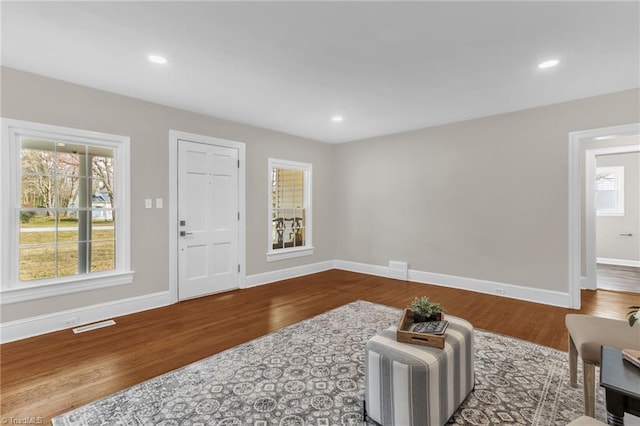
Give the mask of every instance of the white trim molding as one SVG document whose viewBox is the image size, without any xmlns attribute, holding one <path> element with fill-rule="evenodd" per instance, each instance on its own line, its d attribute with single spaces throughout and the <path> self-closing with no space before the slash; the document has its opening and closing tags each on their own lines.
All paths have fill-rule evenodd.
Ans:
<svg viewBox="0 0 640 426">
<path fill-rule="evenodd" d="M 611 148 L 585 150 L 586 144 L 600 138 L 614 136 L 619 137 L 640 134 L 640 122 L 626 125 L 573 132 L 569 133 L 568 158 L 569 169 L 568 178 L 568 227 L 569 291 L 571 303 L 569 307 L 579 309 L 581 304 L 580 293 L 581 288 L 595 289 L 596 273 L 595 234 L 595 207 L 593 199 L 593 181 L 595 177 L 595 156 L 611 152 Z M 586 280 L 582 280 L 582 244 L 584 236 L 586 254 L 585 258 Z M 585 235 L 583 235 L 582 213 L 585 209 Z M 584 171 L 581 166 L 582 155 L 586 155 Z M 584 205 L 582 198 L 583 188 L 585 192 L 585 200 Z M 585 208 L 589 205 L 593 208 Z"/>
<path fill-rule="evenodd" d="M 133 272 L 130 268 L 130 138 L 125 136 L 18 120 L 2 118 L 0 122 L 2 129 L 2 143 L 0 147 L 0 191 L 3 195 L 0 200 L 0 232 L 3 236 L 0 242 L 0 264 L 1 304 L 21 302 L 131 283 L 133 279 Z M 115 162 L 115 188 L 112 209 L 119 215 L 115 225 L 115 269 L 102 272 L 85 271 L 76 275 L 49 277 L 51 278 L 20 281 L 19 260 L 19 237 L 18 216 L 21 210 L 20 169 L 20 152 L 22 139 L 40 139 L 48 141 L 58 141 L 57 146 L 63 146 L 68 142 L 89 147 L 107 148 L 112 150 Z M 68 207 L 47 206 L 45 210 L 66 210 Z"/>
<path fill-rule="evenodd" d="M 620 266 L 635 267 L 640 268 L 640 261 L 636 260 L 617 259 L 611 258 L 603 258 L 599 257 L 596 259 L 598 264 L 602 264 Z"/>
<path fill-rule="evenodd" d="M 342 260 L 335 260 L 335 268 L 337 269 L 366 274 L 377 276 L 385 277 L 389 278 L 389 267 L 387 266 L 376 265 Z"/>
<path fill-rule="evenodd" d="M 9 322 L 0 324 L 0 344 L 60 330 L 74 328 L 78 326 L 173 304 L 178 302 L 173 291 L 166 291 L 69 310 Z M 465 290 L 555 306 L 570 307 L 570 297 L 568 293 L 532 288 L 505 283 L 413 270 L 408 270 L 408 280 L 415 282 Z M 245 276 L 245 288 L 252 287 L 335 269 L 385 277 L 389 277 L 392 272 L 388 266 L 373 265 L 341 260 L 331 260 Z M 496 293 L 498 288 L 502 293 Z"/>
<path fill-rule="evenodd" d="M 455 276 L 443 274 L 415 271 L 409 270 L 409 280 L 412 281 L 471 291 L 514 299 L 561 307 L 570 307 L 570 293 L 564 292 L 534 288 L 506 283 Z"/>
<path fill-rule="evenodd" d="M 134 271 L 118 273 L 116 272 L 100 273 L 95 273 L 85 277 L 79 276 L 72 276 L 61 282 L 59 279 L 55 285 L 47 284 L 26 285 L 22 288 L 15 288 L 4 290 L 0 293 L 3 305 L 50 297 L 87 291 L 103 288 L 129 284 L 133 282 Z"/>
<path fill-rule="evenodd" d="M 312 164 L 286 160 L 268 158 L 267 195 L 268 216 L 267 219 L 267 247 L 266 258 L 267 262 L 271 262 L 300 257 L 313 255 L 314 251 L 312 240 L 313 233 L 312 206 L 313 199 L 312 188 Z M 299 247 L 283 248 L 274 249 L 273 246 L 273 190 L 273 176 L 272 174 L 274 169 L 291 169 L 303 172 L 303 201 L 301 209 L 304 209 L 304 245 Z"/>
<path fill-rule="evenodd" d="M 5 343 L 56 331 L 70 329 L 82 325 L 156 308 L 174 303 L 170 293 L 166 291 L 84 307 L 12 321 L 0 324 L 0 343 Z"/>
<path fill-rule="evenodd" d="M 459 289 L 544 304 L 562 307 L 570 307 L 570 293 L 533 288 L 511 284 L 471 278 L 414 270 L 409 269 L 408 274 L 408 281 Z M 335 264 L 338 269 L 385 277 L 389 277 L 391 272 L 388 266 L 372 265 L 346 261 L 336 260 Z"/>
<path fill-rule="evenodd" d="M 267 262 L 271 262 L 313 255 L 314 249 L 311 245 L 298 248 L 286 248 L 268 253 L 266 254 L 266 258 Z"/>
<path fill-rule="evenodd" d="M 335 261 L 331 260 L 329 261 L 321 262 L 283 269 L 250 275 L 246 279 L 246 287 L 248 288 L 271 283 L 287 279 L 294 278 L 311 274 L 326 271 L 331 269 L 335 269 Z"/>
</svg>

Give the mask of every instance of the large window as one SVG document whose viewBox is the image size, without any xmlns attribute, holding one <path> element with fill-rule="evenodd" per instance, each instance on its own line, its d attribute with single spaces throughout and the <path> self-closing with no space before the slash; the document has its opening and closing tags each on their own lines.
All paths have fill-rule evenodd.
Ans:
<svg viewBox="0 0 640 426">
<path fill-rule="evenodd" d="M 3 238 L 2 245 L 2 279 L 3 302 L 32 299 L 55 293 L 63 293 L 130 282 L 127 191 L 128 169 L 127 164 L 128 138 L 12 120 L 3 120 L 2 183 L 3 194 L 2 215 Z"/>
<path fill-rule="evenodd" d="M 269 243 L 267 253 L 267 260 L 270 261 L 313 254 L 311 239 L 312 235 L 311 220 L 311 164 L 272 159 L 269 159 Z"/>
<path fill-rule="evenodd" d="M 620 216 L 624 215 L 624 167 L 619 166 L 613 167 L 598 167 L 596 170 L 595 197 L 597 216 Z"/>
</svg>

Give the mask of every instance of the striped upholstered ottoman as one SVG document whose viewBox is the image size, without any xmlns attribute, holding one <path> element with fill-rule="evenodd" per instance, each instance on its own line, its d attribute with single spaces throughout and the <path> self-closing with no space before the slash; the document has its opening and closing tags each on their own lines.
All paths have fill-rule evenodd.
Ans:
<svg viewBox="0 0 640 426">
<path fill-rule="evenodd" d="M 365 408 L 368 419 L 385 426 L 407 426 L 444 425 L 472 390 L 474 386 L 474 341 L 473 326 L 465 320 L 447 314 L 446 319 L 450 322 L 446 332 L 444 349 L 398 342 L 396 340 L 396 328 L 392 327 L 376 335 L 367 342 L 365 352 Z"/>
</svg>

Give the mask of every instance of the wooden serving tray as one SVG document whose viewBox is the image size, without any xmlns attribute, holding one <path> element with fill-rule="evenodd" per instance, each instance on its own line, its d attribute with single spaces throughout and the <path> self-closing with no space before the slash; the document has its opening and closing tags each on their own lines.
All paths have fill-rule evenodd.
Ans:
<svg viewBox="0 0 640 426">
<path fill-rule="evenodd" d="M 413 316 L 413 312 L 409 309 L 405 309 L 397 330 L 397 341 L 405 343 L 434 347 L 442 349 L 444 348 L 446 334 L 440 335 L 435 335 L 424 333 L 410 332 L 409 327 L 414 323 Z"/>
</svg>

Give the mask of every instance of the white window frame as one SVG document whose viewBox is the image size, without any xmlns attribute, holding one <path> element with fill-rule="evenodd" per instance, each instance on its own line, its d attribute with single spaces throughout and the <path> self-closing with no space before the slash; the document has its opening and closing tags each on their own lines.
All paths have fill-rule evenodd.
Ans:
<svg viewBox="0 0 640 426">
<path fill-rule="evenodd" d="M 134 274 L 130 269 L 130 209 L 129 190 L 130 184 L 129 137 L 10 119 L 2 118 L 0 126 L 2 127 L 2 143 L 0 147 L 0 188 L 2 195 L 0 202 L 0 229 L 3 236 L 0 240 L 0 304 L 7 304 L 132 283 Z M 21 201 L 20 172 L 20 140 L 23 136 L 80 143 L 113 149 L 115 164 L 115 196 L 114 205 L 118 205 L 118 219 L 115 225 L 116 237 L 116 270 L 99 272 L 21 282 L 18 277 L 19 269 L 19 227 L 17 226 Z"/>
<path fill-rule="evenodd" d="M 312 255 L 314 251 L 312 239 L 312 165 L 308 163 L 269 158 L 268 163 L 267 188 L 268 205 L 267 228 L 267 250 L 266 257 L 268 262 Z M 305 246 L 276 249 L 273 249 L 272 234 L 272 192 L 272 173 L 274 168 L 279 169 L 283 168 L 303 171 L 304 175 L 303 199 L 303 203 L 305 211 Z"/>
<path fill-rule="evenodd" d="M 608 174 L 612 174 L 616 175 L 616 186 L 615 190 L 616 202 L 616 209 L 612 210 L 596 210 L 597 216 L 624 216 L 624 166 L 609 166 L 605 167 L 596 167 L 596 175 L 605 173 Z M 597 191 L 597 184 L 593 183 L 596 187 L 596 193 Z"/>
</svg>

